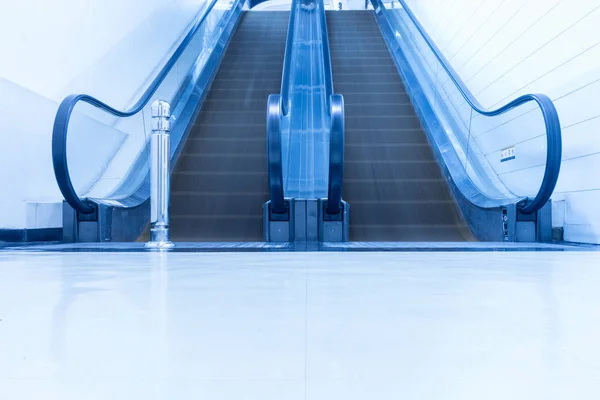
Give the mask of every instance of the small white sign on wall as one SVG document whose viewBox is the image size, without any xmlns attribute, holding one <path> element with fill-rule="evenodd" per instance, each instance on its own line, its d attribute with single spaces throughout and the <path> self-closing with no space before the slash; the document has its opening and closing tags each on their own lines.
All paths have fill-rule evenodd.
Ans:
<svg viewBox="0 0 600 400">
<path fill-rule="evenodd" d="M 500 155 L 501 159 L 500 162 L 505 162 L 516 159 L 515 146 L 511 146 L 506 148 L 501 151 Z"/>
</svg>

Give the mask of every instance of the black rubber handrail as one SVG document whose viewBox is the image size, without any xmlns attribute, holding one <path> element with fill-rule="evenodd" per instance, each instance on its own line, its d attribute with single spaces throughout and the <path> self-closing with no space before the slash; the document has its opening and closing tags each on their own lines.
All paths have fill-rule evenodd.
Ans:
<svg viewBox="0 0 600 400">
<path fill-rule="evenodd" d="M 78 212 L 85 214 L 91 214 L 94 210 L 86 200 L 82 200 L 77 194 L 74 188 L 69 171 L 67 157 L 67 138 L 69 121 L 75 105 L 79 102 L 84 102 L 118 117 L 129 117 L 135 115 L 145 107 L 191 41 L 214 7 L 218 0 L 212 0 L 203 13 L 197 17 L 193 25 L 173 54 L 157 75 L 137 102 L 128 111 L 120 111 L 91 96 L 83 94 L 67 96 L 60 104 L 54 122 L 52 138 L 52 155 L 55 178 L 62 194 L 69 205 Z"/>
<path fill-rule="evenodd" d="M 281 90 L 280 92 L 281 96 L 281 105 L 282 115 L 286 116 L 289 111 L 290 102 L 289 98 L 291 65 L 293 52 L 293 38 L 297 5 L 296 7 L 297 0 L 292 0 L 288 27 L 284 57 L 284 64 L 282 73 Z"/>
<path fill-rule="evenodd" d="M 281 103 L 281 95 L 277 94 L 273 94 L 268 97 L 267 112 L 267 120 L 266 124 L 267 130 L 267 157 L 268 179 L 271 204 L 270 205 L 270 212 L 281 215 L 286 213 L 284 194 L 283 179 L 281 128 L 281 114 L 282 110 Z"/>
<path fill-rule="evenodd" d="M 324 4 L 324 0 L 317 0 L 320 4 L 320 13 L 319 18 L 320 22 L 323 48 L 324 72 L 325 84 L 326 109 L 329 114 L 331 111 L 331 97 L 333 94 L 333 80 L 332 65 L 331 61 L 329 40 L 327 26 L 326 14 Z"/>
<path fill-rule="evenodd" d="M 300 0 L 292 0 L 285 49 L 280 94 L 273 94 L 268 97 L 267 112 L 267 157 L 268 177 L 270 197 L 270 213 L 281 215 L 285 215 L 287 211 L 285 204 L 283 180 L 281 129 L 280 125 L 282 117 L 288 115 L 290 106 L 289 92 L 290 88 L 290 75 L 292 66 L 293 46 L 293 38 L 295 26 L 296 13 Z"/>
<path fill-rule="evenodd" d="M 523 95 L 496 109 L 489 110 L 482 106 L 464 83 L 426 31 L 404 0 L 398 0 L 404 10 L 426 43 L 458 89 L 467 103 L 471 106 L 473 110 L 485 116 L 496 116 L 507 112 L 528 102 L 536 102 L 540 108 L 543 116 L 546 129 L 547 149 L 545 171 L 539 191 L 533 199 L 528 199 L 520 210 L 521 213 L 528 214 L 534 213 L 541 209 L 548 201 L 552 195 L 559 177 L 562 158 L 562 137 L 559 116 L 551 99 L 543 94 L 529 94 Z M 375 10 L 386 8 L 381 0 L 370 0 Z"/>
<path fill-rule="evenodd" d="M 325 87 L 326 110 L 330 118 L 330 144 L 328 184 L 328 193 L 326 211 L 329 214 L 339 214 L 342 210 L 342 195 L 344 164 L 344 101 L 342 95 L 338 95 L 333 94 L 333 77 L 328 33 L 327 26 L 326 14 L 323 0 L 318 0 L 320 9 L 319 16 L 319 21 L 321 29 L 321 37 L 323 52 Z"/>
<path fill-rule="evenodd" d="M 330 96 L 330 113 L 331 117 L 330 136 L 329 172 L 328 185 L 328 195 L 326 209 L 327 214 L 338 215 L 342 210 L 342 194 L 344 167 L 344 100 L 341 94 L 335 94 Z"/>
</svg>

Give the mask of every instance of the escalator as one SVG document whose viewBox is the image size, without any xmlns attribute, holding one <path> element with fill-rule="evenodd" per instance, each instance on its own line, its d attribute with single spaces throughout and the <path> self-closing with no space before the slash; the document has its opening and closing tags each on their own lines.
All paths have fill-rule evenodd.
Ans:
<svg viewBox="0 0 600 400">
<path fill-rule="evenodd" d="M 171 183 L 171 240 L 183 242 L 212 241 L 263 241 L 262 206 L 269 198 L 266 157 L 266 121 L 265 112 L 268 95 L 280 89 L 289 12 L 245 12 L 230 44 L 201 109 L 173 171 Z"/>
<path fill-rule="evenodd" d="M 156 212 L 158 201 L 170 198 L 170 219 L 168 201 L 161 202 L 161 222 L 155 212 L 152 223 L 163 229 L 170 224 L 171 239 L 176 242 L 315 241 L 397 242 L 402 241 L 548 241 L 551 237 L 551 196 L 558 178 L 562 150 L 560 124 L 553 102 L 543 94 L 523 95 L 495 110 L 484 109 L 452 69 L 404 2 L 402 9 L 387 10 L 381 0 L 371 0 L 376 11 L 325 12 L 322 0 L 311 6 L 300 0 L 294 1 L 291 12 L 243 12 L 245 0 L 236 0 L 223 12 L 214 0 L 198 16 L 187 34 L 143 94 L 128 110 L 119 110 L 87 94 L 69 95 L 61 102 L 55 118 L 52 137 L 52 154 L 55 179 L 65 200 L 63 211 L 63 241 L 70 242 L 148 241 L 149 234 L 144 231 L 151 209 Z M 77 194 L 67 163 L 67 138 L 70 118 L 76 104 L 82 101 L 118 118 L 132 117 L 146 109 L 155 114 L 161 97 L 171 104 L 171 117 L 153 115 L 153 133 L 170 130 L 172 162 L 170 196 L 164 196 L 159 166 L 169 166 L 167 161 L 149 162 L 150 151 L 142 151 L 119 186 L 105 197 Z M 547 140 L 546 169 L 536 197 L 514 195 L 489 168 L 467 139 L 470 135 L 444 103 L 427 63 L 435 58 L 439 64 L 433 73 L 445 72 L 474 113 L 487 117 L 502 115 L 526 103 L 535 101 L 543 114 Z M 157 92 L 168 75 L 183 84 L 173 95 Z M 196 58 L 191 67 L 174 68 L 186 49 Z M 304 179 L 314 191 L 298 197 L 295 183 Z"/>
<path fill-rule="evenodd" d="M 468 225 L 463 219 L 409 98 L 375 19 L 372 11 L 331 11 L 326 14 L 335 92 L 345 96 L 345 170 L 343 184 L 343 199 L 351 205 L 350 232 L 350 241 L 469 241 L 474 240 Z"/>
</svg>

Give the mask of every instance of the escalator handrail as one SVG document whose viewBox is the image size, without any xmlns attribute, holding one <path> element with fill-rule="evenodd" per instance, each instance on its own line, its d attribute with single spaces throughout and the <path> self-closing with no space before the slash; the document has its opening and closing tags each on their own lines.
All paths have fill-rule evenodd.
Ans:
<svg viewBox="0 0 600 400">
<path fill-rule="evenodd" d="M 319 17 L 321 30 L 323 50 L 324 69 L 325 87 L 326 109 L 329 114 L 332 110 L 331 101 L 331 97 L 333 94 L 333 77 L 329 41 L 325 9 L 324 4 L 324 0 L 318 0 L 320 4 L 320 13 Z"/>
<path fill-rule="evenodd" d="M 286 213 L 284 194 L 283 179 L 283 162 L 281 132 L 281 119 L 282 105 L 281 95 L 273 94 L 268 97 L 267 106 L 267 119 L 266 123 L 267 133 L 267 157 L 268 179 L 270 199 L 270 212 L 281 215 Z"/>
<path fill-rule="evenodd" d="M 320 6 L 319 15 L 319 21 L 321 32 L 321 39 L 323 51 L 323 61 L 324 69 L 326 110 L 330 118 L 329 166 L 328 181 L 328 194 L 326 208 L 327 213 L 335 215 L 339 214 L 342 210 L 342 194 L 344 163 L 344 103 L 342 95 L 333 95 L 333 76 L 328 32 L 326 14 L 323 0 L 317 0 Z"/>
<path fill-rule="evenodd" d="M 330 113 L 331 117 L 330 138 L 329 170 L 328 183 L 328 195 L 326 207 L 327 214 L 336 215 L 343 211 L 342 200 L 342 194 L 344 167 L 344 145 L 345 140 L 344 131 L 344 100 L 342 95 L 336 94 L 332 94 L 330 102 Z"/>
<path fill-rule="evenodd" d="M 268 177 L 270 200 L 270 213 L 281 215 L 286 214 L 285 200 L 284 196 L 282 143 L 281 138 L 281 118 L 288 115 L 290 108 L 290 76 L 292 67 L 293 45 L 293 39 L 295 26 L 296 12 L 300 0 L 292 0 L 287 32 L 280 93 L 268 96 L 266 121 L 267 129 L 267 157 Z"/>
<path fill-rule="evenodd" d="M 128 111 L 120 111 L 89 95 L 83 94 L 67 96 L 60 104 L 54 120 L 52 139 L 52 155 L 54 172 L 57 183 L 64 198 L 70 206 L 78 212 L 88 214 L 95 210 L 84 200 L 79 197 L 74 189 L 67 162 L 67 141 L 68 127 L 72 112 L 76 104 L 81 101 L 89 104 L 112 115 L 119 117 L 129 117 L 135 115 L 145 107 L 194 37 L 214 7 L 218 0 L 212 0 L 203 12 L 197 16 L 191 28 L 172 55 L 136 103 Z"/>
<path fill-rule="evenodd" d="M 285 116 L 288 114 L 290 105 L 289 90 L 290 92 L 290 74 L 292 65 L 293 45 L 293 39 L 296 15 L 297 4 L 297 0 L 292 0 L 286 40 L 286 43 L 284 55 L 284 61 L 282 74 L 281 87 L 280 94 L 281 92 L 281 107 L 282 115 Z"/>
<path fill-rule="evenodd" d="M 524 214 L 534 213 L 541 209 L 548 201 L 552 195 L 559 177 L 562 157 L 562 137 L 559 117 L 555 106 L 550 98 L 546 95 L 537 93 L 523 95 L 498 108 L 489 110 L 482 106 L 465 84 L 433 41 L 410 8 L 404 0 L 398 0 L 404 10 L 424 40 L 465 100 L 476 112 L 485 116 L 496 116 L 507 112 L 528 102 L 536 102 L 540 108 L 543 116 L 546 130 L 547 149 L 545 170 L 541 186 L 533 200 L 528 200 L 520 210 Z M 379 8 L 385 9 L 382 0 L 370 0 L 375 10 Z"/>
</svg>

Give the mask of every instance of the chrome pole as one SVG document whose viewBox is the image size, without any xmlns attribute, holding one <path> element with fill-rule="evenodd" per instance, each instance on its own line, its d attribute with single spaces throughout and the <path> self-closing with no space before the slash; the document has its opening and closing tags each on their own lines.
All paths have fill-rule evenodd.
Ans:
<svg viewBox="0 0 600 400">
<path fill-rule="evenodd" d="M 150 145 L 151 149 L 150 153 L 150 178 L 151 226 L 150 241 L 146 243 L 146 248 L 157 249 L 167 249 L 171 248 L 175 245 L 170 241 L 169 224 L 170 180 L 170 107 L 169 102 L 158 100 L 151 105 L 152 115 L 152 129 Z"/>
</svg>

